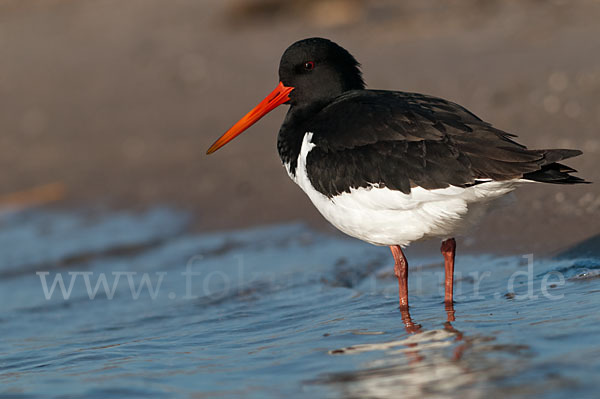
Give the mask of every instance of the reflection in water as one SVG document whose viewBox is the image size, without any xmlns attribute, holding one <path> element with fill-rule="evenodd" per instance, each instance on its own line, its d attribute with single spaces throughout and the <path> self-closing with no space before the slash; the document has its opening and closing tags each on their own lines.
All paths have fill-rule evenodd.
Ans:
<svg viewBox="0 0 600 399">
<path fill-rule="evenodd" d="M 501 349 L 488 344 L 494 337 L 468 337 L 451 324 L 455 319 L 454 305 L 446 305 L 447 319 L 443 328 L 425 331 L 420 324 L 413 322 L 408 309 L 401 311 L 401 318 L 406 331 L 409 335 L 399 340 L 355 345 L 330 351 L 334 355 L 345 354 L 349 355 L 370 352 L 385 352 L 374 359 L 367 362 L 357 371 L 328 374 L 313 382 L 320 384 L 332 385 L 340 390 L 343 397 L 396 398 L 400 396 L 404 398 L 443 397 L 459 395 L 464 398 L 474 398 L 483 396 L 483 392 L 477 389 L 478 383 L 489 380 L 506 373 L 506 368 L 487 357 L 478 354 L 494 351 L 521 353 L 529 348 L 521 346 L 510 348 L 503 344 Z M 468 350 L 469 355 L 468 359 L 462 359 Z"/>
<path fill-rule="evenodd" d="M 410 334 L 420 332 L 421 328 L 421 325 L 419 324 L 414 323 L 410 314 L 409 308 L 405 308 L 400 308 L 402 322 L 403 322 L 406 332 Z"/>
<path fill-rule="evenodd" d="M 410 334 L 420 332 L 421 328 L 421 324 L 414 323 L 410 314 L 410 311 L 408 307 L 405 308 L 401 307 L 400 309 L 401 315 L 401 319 L 404 325 L 406 332 Z M 451 322 L 455 321 L 455 312 L 453 303 L 445 303 L 445 309 L 447 316 L 447 323 L 449 326 Z"/>
</svg>

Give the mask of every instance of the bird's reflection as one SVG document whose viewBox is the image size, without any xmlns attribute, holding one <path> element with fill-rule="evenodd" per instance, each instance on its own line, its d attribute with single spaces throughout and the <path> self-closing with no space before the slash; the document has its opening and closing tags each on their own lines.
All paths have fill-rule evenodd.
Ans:
<svg viewBox="0 0 600 399">
<path fill-rule="evenodd" d="M 412 334 L 420 332 L 422 327 L 420 324 L 414 322 L 411 317 L 409 307 L 401 307 L 400 309 L 401 317 L 404 327 L 407 333 Z M 450 323 L 455 321 L 455 311 L 453 303 L 445 303 L 445 309 L 447 317 L 446 324 L 451 326 Z"/>
<path fill-rule="evenodd" d="M 455 335 L 454 341 L 463 341 L 463 333 L 453 327 L 454 326 L 450 323 L 455 321 L 455 311 L 453 303 L 445 303 L 445 309 L 447 317 L 447 320 L 444 325 L 444 330 Z M 402 322 L 404 326 L 405 330 L 408 334 L 415 334 L 423 332 L 421 324 L 415 323 L 411 317 L 409 307 L 404 308 L 400 308 Z M 405 353 L 410 364 L 418 363 L 424 360 L 424 358 L 419 351 L 419 347 L 417 342 L 406 343 L 407 347 L 414 349 Z M 453 360 L 459 360 L 462 356 L 467 345 L 464 342 L 455 348 Z"/>
<path fill-rule="evenodd" d="M 447 316 L 447 323 L 449 323 L 455 321 L 455 314 L 454 305 L 453 303 L 447 304 L 449 303 L 445 303 L 445 309 Z"/>
<path fill-rule="evenodd" d="M 402 350 L 398 350 L 394 353 L 418 352 L 419 345 L 424 345 L 424 348 L 429 349 L 433 340 L 438 343 L 433 346 L 447 346 L 452 344 L 447 338 L 455 337 L 455 341 L 459 341 L 463 340 L 463 333 L 452 326 L 451 322 L 455 321 L 455 311 L 453 305 L 446 305 L 447 320 L 444 324 L 444 329 L 431 330 L 427 331 L 423 329 L 422 325 L 413 321 L 408 307 L 400 309 L 401 320 L 405 330 L 409 335 L 407 338 L 401 340 L 382 343 L 368 344 L 361 344 L 331 351 L 330 353 L 340 354 L 345 353 L 356 353 L 370 350 L 387 349 L 403 346 L 407 349 Z"/>
<path fill-rule="evenodd" d="M 410 311 L 408 307 L 400 309 L 402 322 L 407 333 L 412 334 L 420 332 L 422 327 L 420 324 L 413 322 L 412 318 L 410 314 Z"/>
<path fill-rule="evenodd" d="M 402 392 L 404 397 L 413 397 L 409 392 L 415 393 L 414 397 L 420 397 L 424 390 L 438 379 L 442 378 L 447 385 L 462 384 L 471 377 L 462 363 L 461 359 L 467 347 L 467 341 L 463 333 L 455 328 L 452 324 L 456 319 L 456 314 L 453 305 L 446 305 L 445 309 L 447 318 L 442 329 L 425 330 L 422 325 L 414 321 L 408 308 L 400 309 L 401 321 L 408 336 L 400 340 L 377 343 L 361 344 L 331 351 L 332 354 L 352 354 L 370 351 L 385 351 L 385 355 L 379 359 L 369 362 L 363 370 L 328 376 L 328 383 L 342 383 L 344 388 L 349 388 L 349 384 L 356 385 L 371 397 L 397 397 L 399 387 L 403 387 Z M 446 349 L 458 343 L 449 356 Z"/>
</svg>

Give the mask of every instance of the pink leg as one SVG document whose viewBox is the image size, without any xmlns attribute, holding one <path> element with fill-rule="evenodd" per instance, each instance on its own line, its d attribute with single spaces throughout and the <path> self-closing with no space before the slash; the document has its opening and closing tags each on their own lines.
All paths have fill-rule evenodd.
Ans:
<svg viewBox="0 0 600 399">
<path fill-rule="evenodd" d="M 406 258 L 400 246 L 395 245 L 390 247 L 392 253 L 395 261 L 394 270 L 396 276 L 398 280 L 399 288 L 399 304 L 401 310 L 408 309 L 408 266 Z"/>
<path fill-rule="evenodd" d="M 421 325 L 413 322 L 408 309 L 408 263 L 400 245 L 392 245 L 390 248 L 394 257 L 394 272 L 398 278 L 398 296 L 400 299 L 400 313 L 402 316 L 402 321 L 407 333 L 412 334 L 421 330 Z"/>
<path fill-rule="evenodd" d="M 413 322 L 409 312 L 408 297 L 408 264 L 405 256 L 400 246 L 390 246 L 394 258 L 395 264 L 394 268 L 395 274 L 398 280 L 399 290 L 399 302 L 402 320 L 408 333 L 414 333 L 420 331 L 421 326 Z"/>
<path fill-rule="evenodd" d="M 444 258 L 445 264 L 445 304 L 448 306 L 453 304 L 453 284 L 454 266 L 455 256 L 456 242 L 454 238 L 450 238 L 442 242 L 441 248 L 441 252 Z"/>
</svg>

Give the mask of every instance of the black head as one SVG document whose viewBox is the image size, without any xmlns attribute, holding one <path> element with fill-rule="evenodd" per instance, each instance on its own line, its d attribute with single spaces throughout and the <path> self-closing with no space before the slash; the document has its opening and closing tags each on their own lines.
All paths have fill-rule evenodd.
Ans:
<svg viewBox="0 0 600 399">
<path fill-rule="evenodd" d="M 207 154 L 213 153 L 251 126 L 273 109 L 282 104 L 292 104 L 294 110 L 308 110 L 327 102 L 349 90 L 364 89 L 364 84 L 358 63 L 353 56 L 340 46 L 326 39 L 318 38 L 311 38 L 299 41 L 291 45 L 282 56 L 279 69 L 280 83 L 266 98 L 222 135 L 208 150 Z M 309 105 L 313 107 L 304 107 Z"/>
<path fill-rule="evenodd" d="M 282 56 L 280 63 L 279 72 L 280 81 L 286 86 L 295 88 L 289 95 L 291 105 L 303 105 L 336 97 L 348 90 L 363 89 L 365 86 L 360 69 L 360 65 L 349 52 L 332 41 L 321 38 L 309 38 L 297 42 L 288 47 Z"/>
</svg>

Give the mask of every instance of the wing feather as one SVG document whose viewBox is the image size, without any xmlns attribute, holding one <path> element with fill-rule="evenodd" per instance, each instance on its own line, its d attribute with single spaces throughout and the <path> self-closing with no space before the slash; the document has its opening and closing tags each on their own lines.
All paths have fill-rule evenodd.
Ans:
<svg viewBox="0 0 600 399">
<path fill-rule="evenodd" d="M 451 185 L 461 187 L 477 184 L 483 179 L 502 181 L 520 178 L 525 174 L 538 171 L 545 165 L 570 156 L 578 155 L 576 150 L 530 150 L 512 139 L 517 136 L 495 128 L 458 104 L 435 97 L 411 93 L 370 90 L 349 91 L 325 107 L 307 124 L 307 131 L 315 132 L 312 139 L 315 146 L 307 155 L 307 170 L 312 184 L 317 190 L 330 197 L 354 188 L 371 186 L 386 187 L 408 193 L 416 186 L 431 189 L 445 188 Z"/>
</svg>

